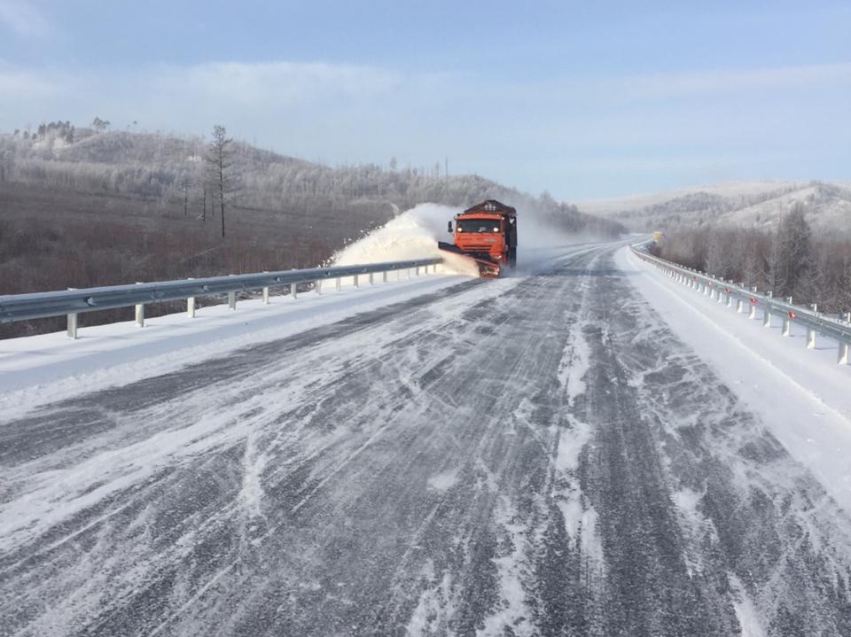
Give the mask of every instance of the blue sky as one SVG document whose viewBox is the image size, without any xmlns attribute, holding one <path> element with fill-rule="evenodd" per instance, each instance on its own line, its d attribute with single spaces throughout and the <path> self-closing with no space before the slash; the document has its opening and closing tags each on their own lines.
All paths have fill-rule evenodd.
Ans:
<svg viewBox="0 0 851 637">
<path fill-rule="evenodd" d="M 851 2 L 576 2 L 430 1 L 426 2 L 256 1 L 0 0 L 0 131 L 57 119 L 86 124 L 98 115 L 122 129 L 135 120 L 139 129 L 202 134 L 221 122 L 232 134 L 280 152 L 333 164 L 367 162 L 387 164 L 394 155 L 401 166 L 430 167 L 448 157 L 450 172 L 475 172 L 534 193 L 546 190 L 562 200 L 604 197 L 731 180 L 764 179 L 851 179 Z"/>
</svg>

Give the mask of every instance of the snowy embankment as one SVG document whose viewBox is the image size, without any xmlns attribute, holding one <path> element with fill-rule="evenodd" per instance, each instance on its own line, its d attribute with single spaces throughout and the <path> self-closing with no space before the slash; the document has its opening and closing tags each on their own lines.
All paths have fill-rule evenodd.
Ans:
<svg viewBox="0 0 851 637">
<path fill-rule="evenodd" d="M 626 247 L 617 254 L 618 266 L 630 274 L 629 280 L 647 298 L 676 334 L 722 377 L 733 392 L 764 420 L 764 424 L 784 446 L 792 456 L 811 470 L 828 491 L 847 511 L 851 512 L 851 367 L 836 364 L 837 347 L 834 341 L 820 339 L 813 351 L 805 348 L 806 330 L 795 326 L 789 338 L 780 337 L 781 319 L 775 316 L 770 327 L 763 327 L 761 320 L 748 320 L 746 316 L 670 279 L 632 254 Z"/>
</svg>

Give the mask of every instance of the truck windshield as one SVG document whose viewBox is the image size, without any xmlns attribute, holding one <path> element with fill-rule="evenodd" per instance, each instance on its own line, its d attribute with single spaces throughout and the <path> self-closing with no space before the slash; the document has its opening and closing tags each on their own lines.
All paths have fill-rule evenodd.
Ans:
<svg viewBox="0 0 851 637">
<path fill-rule="evenodd" d="M 496 233 L 500 232 L 500 224 L 498 220 L 490 219 L 459 219 L 457 222 L 457 232 L 472 233 Z"/>
</svg>

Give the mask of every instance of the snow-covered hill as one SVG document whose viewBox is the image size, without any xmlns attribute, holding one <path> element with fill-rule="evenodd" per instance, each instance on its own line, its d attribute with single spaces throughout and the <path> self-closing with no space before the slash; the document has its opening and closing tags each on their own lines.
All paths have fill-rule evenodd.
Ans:
<svg viewBox="0 0 851 637">
<path fill-rule="evenodd" d="M 669 231 L 681 226 L 719 225 L 768 230 L 776 226 L 781 218 L 796 205 L 801 205 L 813 230 L 818 233 L 835 233 L 851 236 L 851 182 L 826 183 L 814 181 L 807 183 L 783 182 L 747 182 L 672 191 L 653 195 L 640 195 L 618 199 L 579 202 L 578 207 L 584 211 L 618 220 L 634 230 L 647 231 L 656 230 Z"/>
</svg>

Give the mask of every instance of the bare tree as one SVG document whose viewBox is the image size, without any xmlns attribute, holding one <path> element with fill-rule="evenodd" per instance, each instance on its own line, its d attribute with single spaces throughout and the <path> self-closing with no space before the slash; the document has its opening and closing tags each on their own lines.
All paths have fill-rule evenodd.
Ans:
<svg viewBox="0 0 851 637">
<path fill-rule="evenodd" d="M 234 159 L 233 138 L 228 138 L 225 127 L 216 124 L 213 130 L 213 137 L 208 147 L 206 160 L 211 188 L 217 198 L 221 216 L 221 236 L 225 238 L 225 221 L 226 211 L 230 206 L 230 198 L 237 189 L 237 182 L 234 170 Z"/>
<path fill-rule="evenodd" d="M 179 184 L 183 195 L 183 199 L 184 217 L 188 217 L 189 191 L 192 186 L 192 178 L 189 172 L 185 171 L 181 176 Z"/>
</svg>

